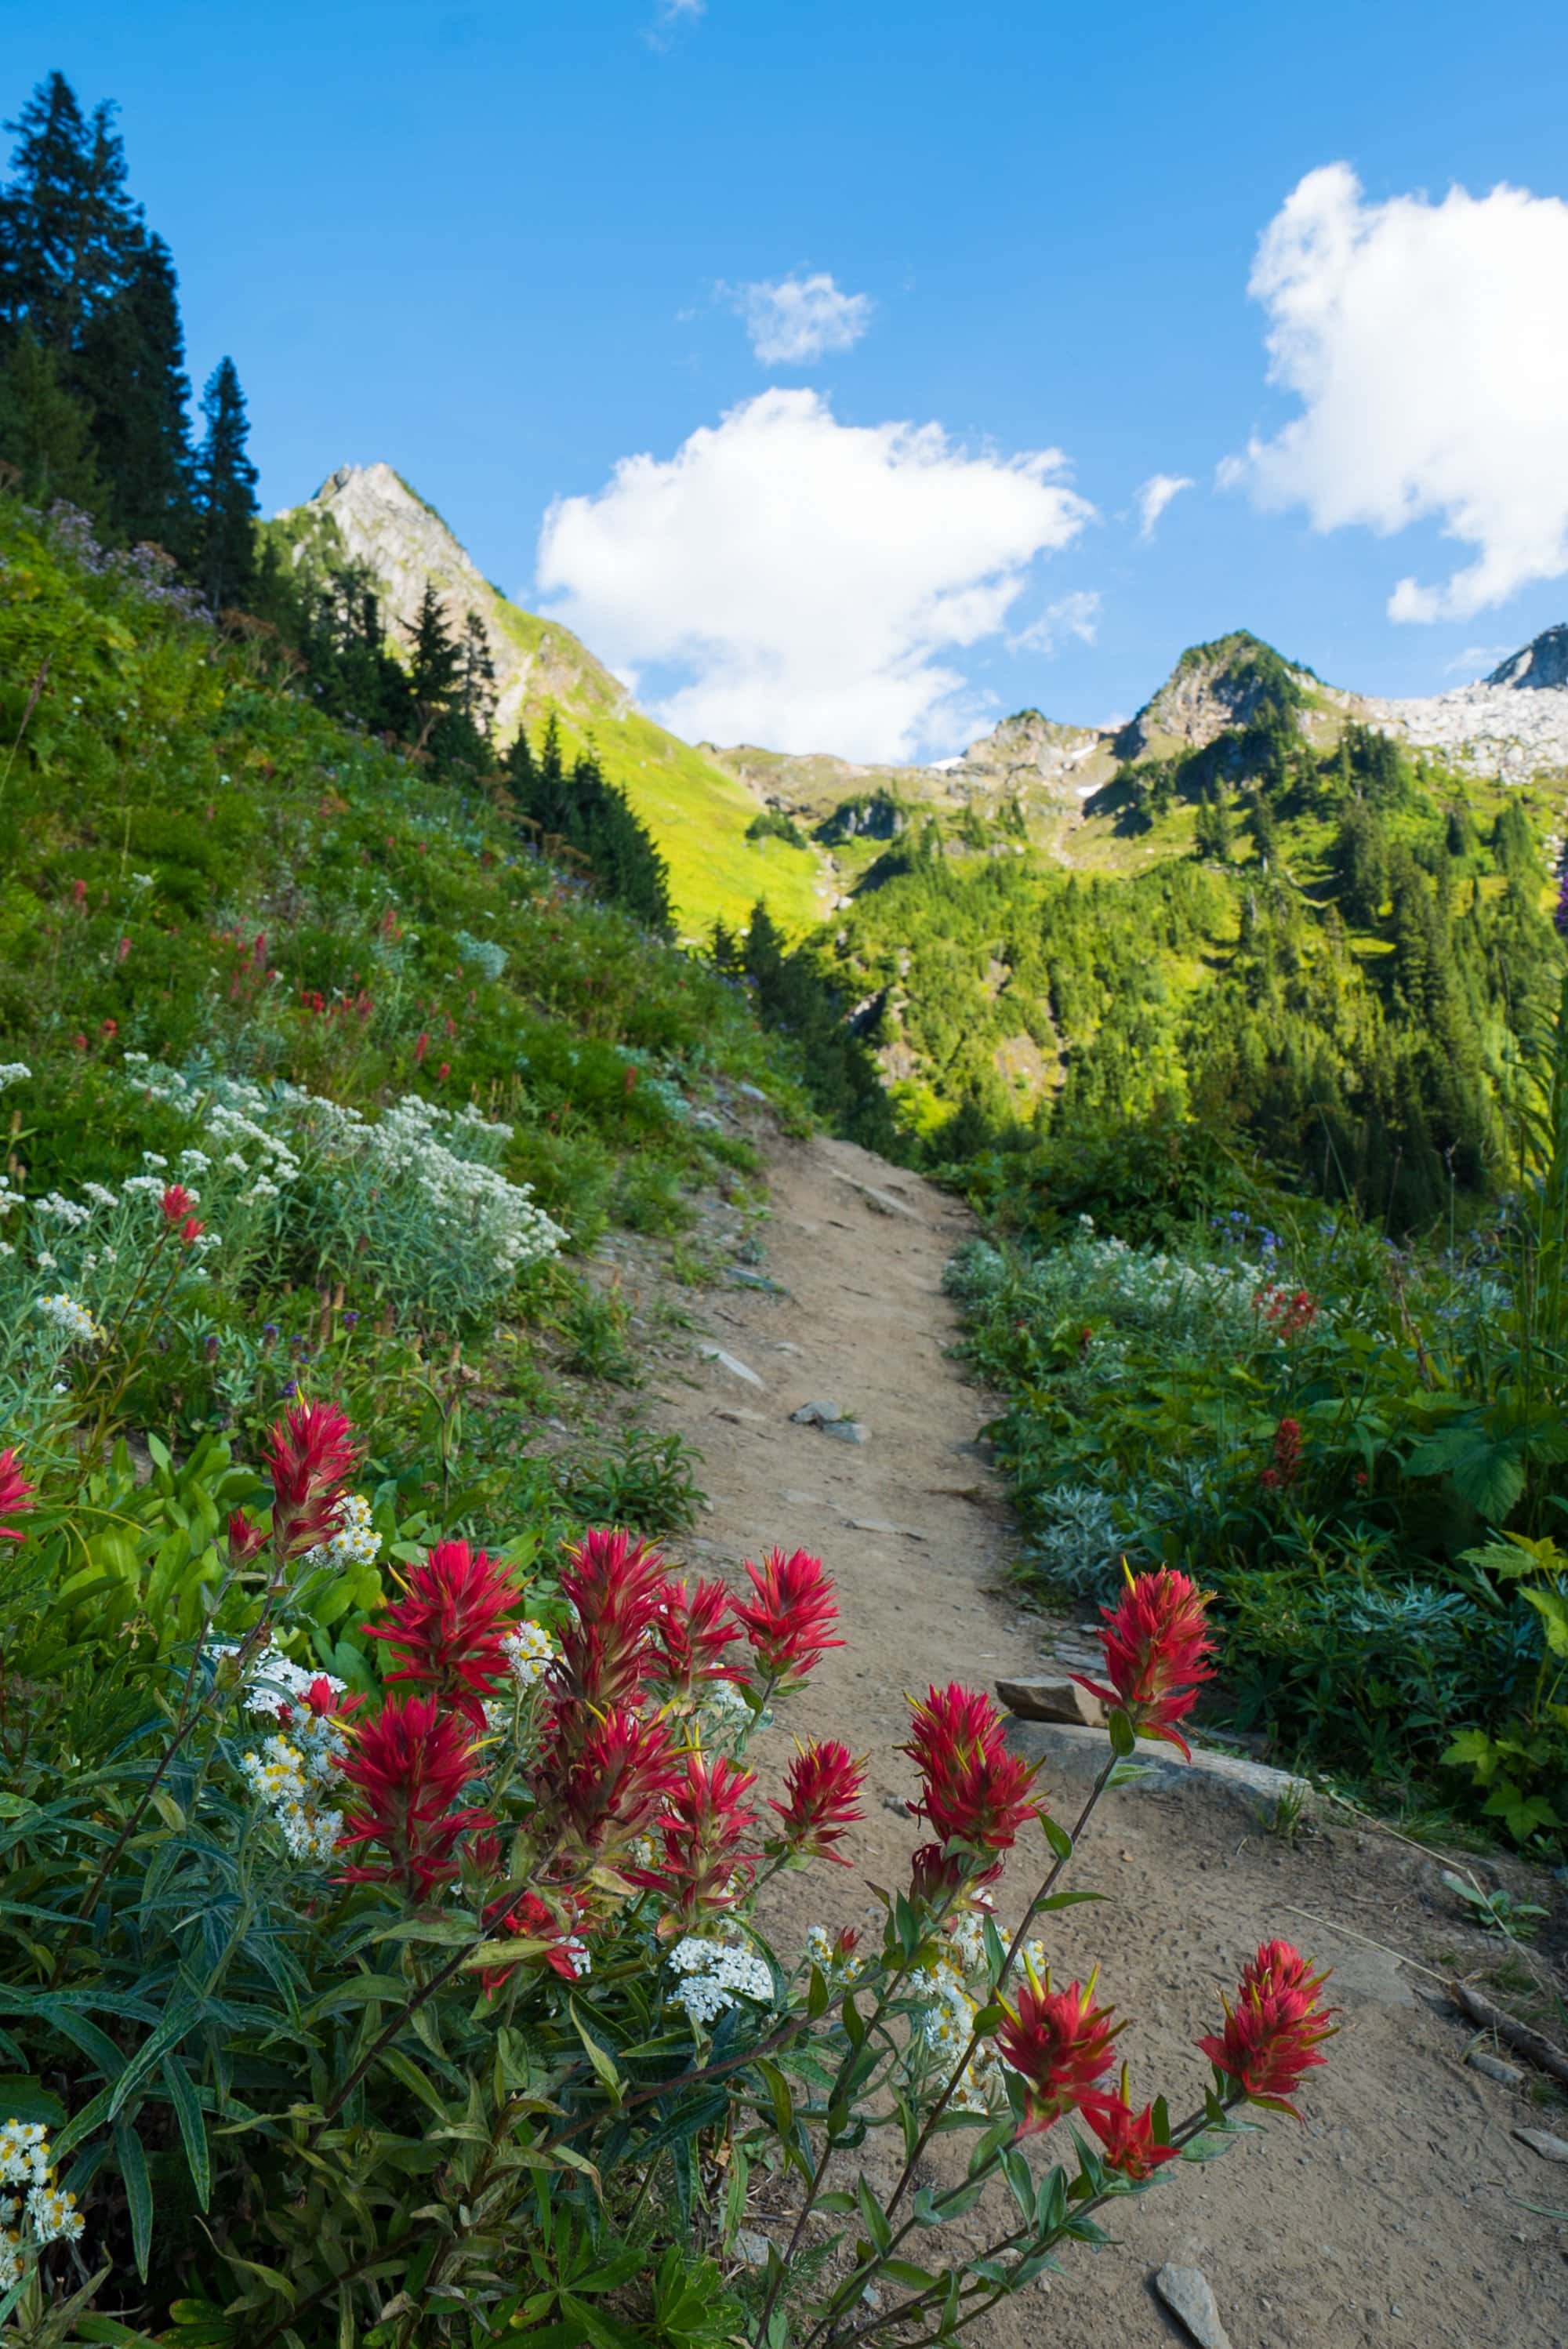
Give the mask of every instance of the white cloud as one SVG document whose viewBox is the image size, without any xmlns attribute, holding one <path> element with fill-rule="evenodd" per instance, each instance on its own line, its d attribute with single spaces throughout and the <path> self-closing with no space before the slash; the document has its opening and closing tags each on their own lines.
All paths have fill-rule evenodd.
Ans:
<svg viewBox="0 0 1568 2349">
<path fill-rule="evenodd" d="M 684 674 L 654 713 L 687 739 L 747 740 L 797 752 L 826 749 L 864 760 L 907 756 L 944 731 L 952 748 L 966 680 L 945 663 L 952 653 L 999 632 L 1036 557 L 1072 541 L 1094 511 L 1065 483 L 1062 452 L 969 453 L 935 424 L 841 425 L 814 390 L 772 388 L 693 433 L 670 459 L 626 457 L 599 494 L 557 501 L 542 524 L 538 577 L 559 616 L 621 671 L 664 664 Z"/>
<path fill-rule="evenodd" d="M 1183 491 L 1196 485 L 1191 477 L 1156 473 L 1142 483 L 1136 493 L 1140 514 L 1140 537 L 1146 540 L 1150 537 L 1160 518 L 1173 499 Z"/>
<path fill-rule="evenodd" d="M 803 275 L 797 273 L 776 281 L 753 281 L 736 285 L 719 285 L 716 292 L 744 319 L 755 357 L 765 366 L 809 366 L 828 352 L 848 349 L 867 332 L 873 305 L 869 295 L 845 294 L 828 273 Z"/>
<path fill-rule="evenodd" d="M 707 0 L 658 0 L 655 21 L 644 36 L 650 47 L 660 49 L 667 48 L 675 36 L 682 28 L 694 25 L 707 13 Z"/>
<path fill-rule="evenodd" d="M 1088 645 L 1096 640 L 1102 599 L 1100 591 L 1081 590 L 1069 593 L 1047 605 L 1038 618 L 1008 642 L 1010 651 L 1033 650 L 1050 657 L 1059 649 L 1064 636 L 1070 636 Z"/>
<path fill-rule="evenodd" d="M 1220 468 L 1222 484 L 1246 486 L 1262 507 L 1303 504 L 1319 531 L 1359 523 L 1387 535 L 1420 519 L 1440 518 L 1446 534 L 1476 549 L 1475 559 L 1436 586 L 1401 578 L 1387 604 L 1393 619 L 1467 618 L 1528 584 L 1568 572 L 1568 203 L 1501 184 L 1479 199 L 1456 187 L 1439 203 L 1418 194 L 1368 203 L 1351 168 L 1337 162 L 1305 176 L 1264 233 L 1248 289 L 1269 311 L 1270 378 L 1300 396 L 1304 412 L 1270 440 L 1255 440 Z"/>
</svg>

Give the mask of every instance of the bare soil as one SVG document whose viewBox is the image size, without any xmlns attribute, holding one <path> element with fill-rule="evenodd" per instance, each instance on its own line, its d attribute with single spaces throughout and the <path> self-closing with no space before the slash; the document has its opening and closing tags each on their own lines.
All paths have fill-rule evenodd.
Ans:
<svg viewBox="0 0 1568 2349">
<path fill-rule="evenodd" d="M 1176 2167 L 1140 2201 L 1119 2209 L 1114 2248 L 1073 2252 L 1065 2274 L 1033 2287 L 972 2336 L 998 2349 L 1057 2341 L 1078 2349 L 1140 2349 L 1186 2338 L 1150 2289 L 1162 2261 L 1202 2268 L 1236 2349 L 1568 2349 L 1568 2167 L 1553 2167 L 1512 2136 L 1521 2125 L 1568 2136 L 1568 2109 L 1538 2078 L 1511 2089 L 1464 2064 L 1476 2034 L 1441 1996 L 1444 1979 L 1496 1967 L 1497 1942 L 1469 1927 L 1439 1879 L 1440 1860 L 1330 1806 L 1295 1844 L 1269 1833 L 1256 1803 L 1195 1773 L 1109 1796 L 1078 1863 L 1078 1881 L 1106 1897 L 1045 1920 L 1058 1980 L 1101 1964 L 1101 1994 L 1133 2023 L 1124 2040 L 1140 2100 L 1163 2087 L 1177 2115 L 1199 2102 L 1208 2070 L 1193 2045 L 1259 1940 L 1279 1933 L 1333 1966 L 1341 2029 L 1304 2094 L 1305 2126 L 1278 2117 L 1209 2168 Z M 735 1287 L 702 1294 L 700 1340 L 665 1348 L 649 1416 L 700 1449 L 710 1505 L 696 1537 L 668 1546 L 693 1568 L 738 1577 L 742 1560 L 773 1543 L 820 1551 L 837 1579 L 846 1640 L 787 1712 L 791 1732 L 841 1736 L 872 1759 L 852 1869 L 790 1878 L 767 1922 L 783 1950 L 796 1948 L 807 1924 L 874 1921 L 866 1883 L 898 1884 L 919 1831 L 907 1811 L 914 1774 L 901 1754 L 908 1692 L 954 1677 L 978 1685 L 1041 1670 L 1051 1630 L 1007 1588 L 1015 1540 L 980 1431 L 996 1408 L 954 1360 L 958 1316 L 940 1288 L 944 1262 L 974 1226 L 954 1200 L 848 1143 L 781 1139 L 759 1123 L 772 1190 L 761 1270 L 783 1294 Z M 1017 1731 L 1029 1751 L 1044 1752 L 1053 1808 L 1070 1820 L 1099 1758 L 1046 1730 Z M 863 1447 L 838 1441 L 789 1416 L 812 1399 L 832 1402 L 870 1428 Z M 998 1896 L 1004 1919 L 1017 1913 L 1026 1889 L 1016 1867 Z M 697 1343 L 720 1347 L 761 1384 L 700 1355 Z M 707 1238 L 734 1244 L 741 1219 L 719 1216 Z"/>
</svg>

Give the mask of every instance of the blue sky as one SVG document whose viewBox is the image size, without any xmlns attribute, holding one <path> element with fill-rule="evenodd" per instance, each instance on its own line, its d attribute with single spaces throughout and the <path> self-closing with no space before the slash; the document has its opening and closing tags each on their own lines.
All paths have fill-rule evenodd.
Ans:
<svg viewBox="0 0 1568 2349">
<path fill-rule="evenodd" d="M 1387 693 L 1436 692 L 1568 612 L 1568 11 L 1523 0 L 1500 26 L 1450 3 L 1066 9 L 1013 0 L 320 0 L 242 11 L 174 0 L 0 0 L 0 78 L 8 111 L 57 64 L 88 100 L 118 98 L 135 191 L 176 253 L 194 375 L 232 351 L 246 388 L 268 509 L 304 497 L 335 464 L 387 457 L 443 512 L 490 577 L 524 601 L 557 606 L 686 733 L 941 756 L 989 718 L 1028 702 L 1078 722 L 1133 709 L 1187 643 L 1245 624 L 1333 680 Z M 741 293 L 817 279 L 848 346 L 769 363 L 753 346 L 813 297 Z M 1138 493 L 1155 476 L 1191 480 L 1142 536 Z M 1273 295 L 1249 297 L 1249 274 L 1274 222 Z M 1270 327 L 1290 343 L 1280 380 L 1269 380 Z"/>
</svg>

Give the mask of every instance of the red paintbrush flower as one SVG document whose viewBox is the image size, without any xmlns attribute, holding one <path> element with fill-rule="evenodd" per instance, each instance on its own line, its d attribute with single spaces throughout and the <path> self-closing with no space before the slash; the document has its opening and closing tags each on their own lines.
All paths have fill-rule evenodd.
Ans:
<svg viewBox="0 0 1568 2349">
<path fill-rule="evenodd" d="M 493 1696 L 507 1674 L 508 1663 L 503 1640 L 522 1598 L 506 1569 L 484 1551 L 459 1540 L 439 1543 L 409 1572 L 404 1596 L 386 1609 L 382 1621 L 368 1628 L 369 1636 L 384 1640 L 402 1660 L 389 1680 L 411 1682 L 438 1694 L 480 1729 L 484 1724 L 484 1702 Z"/>
<path fill-rule="evenodd" d="M 344 1485 L 354 1472 L 360 1457 L 346 1415 L 335 1405 L 299 1401 L 273 1426 L 265 1462 L 273 1485 L 273 1537 L 281 1556 L 292 1557 L 329 1541 L 339 1528 Z"/>
<path fill-rule="evenodd" d="M 226 1530 L 229 1559 L 232 1566 L 238 1567 L 245 1565 L 265 1547 L 269 1537 L 266 1528 L 259 1525 L 242 1510 L 235 1510 L 229 1517 Z"/>
<path fill-rule="evenodd" d="M 654 1824 L 659 1854 L 651 1868 L 632 1872 L 634 1880 L 664 1895 L 667 1904 L 659 1930 L 665 1934 L 692 1928 L 702 1916 L 727 1909 L 755 1874 L 755 1859 L 740 1850 L 744 1837 L 758 1817 L 747 1802 L 756 1785 L 753 1775 L 723 1756 L 711 1764 L 695 1750 L 685 1756 L 685 1774 L 671 1789 L 665 1812 Z"/>
<path fill-rule="evenodd" d="M 529 1890 L 509 1907 L 502 1901 L 485 1912 L 486 1930 L 492 1939 L 509 1938 L 533 1940 L 542 1945 L 534 1960 L 515 1961 L 542 1963 L 571 1983 L 591 1970 L 591 1959 L 580 1928 L 590 1906 L 587 1897 L 571 1889 L 552 1894 L 556 1908 Z M 517 1969 L 514 1962 L 485 1970 L 480 1976 L 483 1990 L 492 1992 L 501 1988 Z M 557 1912 L 563 1907 L 565 1918 Z"/>
<path fill-rule="evenodd" d="M 643 1831 L 682 1781 L 665 1725 L 660 1721 L 645 1722 L 618 1706 L 600 1719 L 590 1716 L 573 1757 L 565 1764 L 547 1744 L 533 1777 L 541 1809 L 546 1816 L 558 1807 L 580 1846 L 593 1852 L 630 1841 Z"/>
<path fill-rule="evenodd" d="M 1238 2082 L 1248 2100 L 1300 2116 L 1290 2100 L 1306 2072 L 1327 2060 L 1316 2049 L 1336 2028 L 1319 1998 L 1327 1972 L 1314 1973 L 1309 1963 L 1289 1943 L 1275 1941 L 1263 1945 L 1244 1968 L 1234 2007 L 1225 2001 L 1225 2029 L 1196 2043 L 1220 2071 Z"/>
<path fill-rule="evenodd" d="M 188 1216 L 180 1226 L 178 1236 L 184 1246 L 191 1246 L 206 1229 L 204 1223 L 193 1216 Z"/>
<path fill-rule="evenodd" d="M 839 1615 L 832 1584 L 820 1558 L 800 1549 L 786 1557 L 777 1547 L 768 1553 L 761 1569 L 748 1559 L 745 1567 L 755 1594 L 752 1602 L 732 1601 L 736 1617 L 744 1628 L 761 1671 L 783 1694 L 798 1687 L 827 1650 L 845 1644 L 830 1633 Z"/>
<path fill-rule="evenodd" d="M 1151 2106 L 1147 2105 L 1140 2115 L 1133 2112 L 1128 2095 L 1128 2069 L 1123 2064 L 1118 2094 L 1093 2101 L 1084 2107 L 1084 2117 L 1101 2143 L 1105 2166 L 1139 2183 L 1148 2178 L 1161 2164 L 1178 2158 L 1179 2148 L 1161 2142 L 1155 2135 Z"/>
<path fill-rule="evenodd" d="M 1114 2101 L 1099 2085 L 1109 2066 L 1113 2041 L 1125 2024 L 1111 2025 L 1109 2010 L 1097 2009 L 1093 2002 L 1098 1970 L 1084 1986 L 1075 1982 L 1061 1992 L 1052 1991 L 1048 1969 L 1043 1983 L 1028 1965 L 1026 1983 L 995 2034 L 998 2052 L 1026 2083 L 1026 2117 L 1016 2133 L 1019 2137 L 1043 2132 L 1070 2110 L 1082 2110 L 1088 2118 Z"/>
<path fill-rule="evenodd" d="M 20 1543 L 26 1537 L 23 1531 L 2 1520 L 30 1512 L 36 1506 L 36 1489 L 21 1472 L 15 1449 L 9 1448 L 0 1454 L 0 1539 Z"/>
<path fill-rule="evenodd" d="M 336 1759 L 336 1766 L 359 1797 L 346 1821 L 341 1847 L 381 1845 L 387 1857 L 344 1869 L 344 1882 L 395 1882 L 412 1899 L 422 1899 L 456 1874 L 455 1847 L 471 1828 L 493 1826 L 490 1814 L 481 1807 L 451 1808 L 474 1775 L 478 1750 L 466 1720 L 428 1697 L 393 1698 L 359 1729 L 347 1754 Z"/>
<path fill-rule="evenodd" d="M 1116 1609 L 1101 1608 L 1106 1628 L 1100 1632 L 1109 1688 L 1077 1673 L 1071 1676 L 1105 1702 L 1125 1712 L 1136 1733 L 1172 1744 L 1190 1760 L 1190 1748 L 1175 1727 L 1195 1703 L 1198 1686 L 1213 1676 L 1206 1658 L 1212 1651 L 1205 1617 L 1206 1597 L 1186 1575 L 1164 1567 L 1154 1574 L 1127 1575 L 1128 1588 Z"/>
<path fill-rule="evenodd" d="M 173 1183 L 165 1187 L 160 1197 L 160 1208 L 165 1224 L 170 1226 L 180 1224 L 196 1206 L 197 1199 L 182 1184 Z"/>
<path fill-rule="evenodd" d="M 551 1741 L 560 1753 L 573 1751 L 584 1733 L 591 1712 L 635 1707 L 653 1664 L 650 1636 L 665 1586 L 663 1557 L 655 1549 L 621 1530 L 599 1529 L 588 1532 L 580 1545 L 569 1551 L 560 1587 L 575 1613 L 561 1635 L 562 1658 L 551 1679 L 554 1707 Z"/>
<path fill-rule="evenodd" d="M 866 1775 L 865 1763 L 857 1761 L 841 1743 L 817 1740 L 799 1751 L 786 1775 L 786 1800 L 769 1799 L 783 1824 L 782 1847 L 796 1857 L 825 1857 L 843 1866 L 850 1863 L 832 1847 L 862 1815 L 858 1799 Z"/>
<path fill-rule="evenodd" d="M 699 1581 L 689 1594 L 685 1581 L 663 1581 L 652 1626 L 654 1676 L 669 1684 L 673 1701 L 686 1704 L 700 1694 L 704 1684 L 741 1679 L 739 1669 L 725 1660 L 723 1650 L 741 1637 L 738 1626 L 729 1619 L 730 1595 L 721 1580 Z"/>
<path fill-rule="evenodd" d="M 943 1849 L 955 1842 L 997 1857 L 985 1873 L 992 1876 L 1022 1826 L 1040 1811 L 1029 1795 L 1040 1764 L 1028 1765 L 1007 1749 L 1003 1723 L 987 1696 L 954 1682 L 941 1691 L 932 1686 L 925 1700 L 912 1700 L 913 1722 L 911 1742 L 902 1749 L 914 1760 L 923 1781 L 923 1793 L 915 1811 L 936 1830 Z"/>
</svg>

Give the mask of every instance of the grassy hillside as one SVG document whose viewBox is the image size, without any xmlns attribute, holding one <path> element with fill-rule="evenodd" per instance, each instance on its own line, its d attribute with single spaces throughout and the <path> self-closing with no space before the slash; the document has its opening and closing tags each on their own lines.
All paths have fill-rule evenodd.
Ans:
<svg viewBox="0 0 1568 2349">
<path fill-rule="evenodd" d="M 608 778 L 618 785 L 653 833 L 670 869 L 672 895 L 684 931 L 705 936 L 717 917 L 736 925 L 761 897 L 782 929 L 797 937 L 821 920 L 825 908 L 820 860 L 778 839 L 747 840 L 747 829 L 759 812 L 759 801 L 730 774 L 632 705 L 624 688 L 571 632 L 497 595 L 491 612 L 494 624 L 531 661 L 521 715 L 532 736 L 555 710 L 569 753 L 593 741 Z"/>
</svg>

